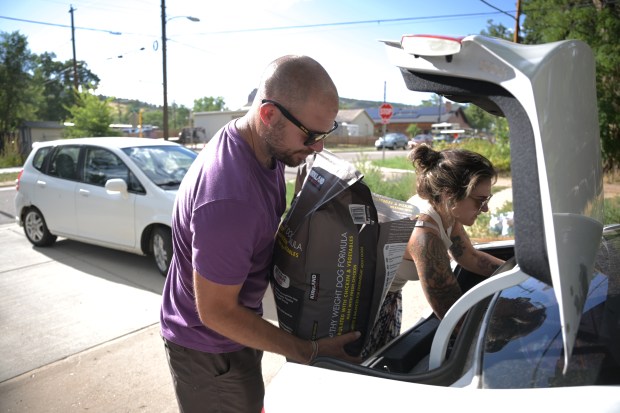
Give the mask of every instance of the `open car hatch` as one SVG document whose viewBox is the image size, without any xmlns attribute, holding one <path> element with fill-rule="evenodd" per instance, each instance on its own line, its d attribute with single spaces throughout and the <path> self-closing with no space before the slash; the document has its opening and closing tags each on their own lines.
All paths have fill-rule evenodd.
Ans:
<svg viewBox="0 0 620 413">
<path fill-rule="evenodd" d="M 560 311 L 566 369 L 571 355 L 603 228 L 603 175 L 597 111 L 594 56 L 589 46 L 580 41 L 571 40 L 539 45 L 522 45 L 503 40 L 474 35 L 461 38 L 437 36 L 404 36 L 400 42 L 384 41 L 390 60 L 399 67 L 408 88 L 415 91 L 436 93 L 456 102 L 470 102 L 493 114 L 506 117 L 510 127 L 511 161 L 515 238 L 515 257 L 520 268 L 527 274 L 553 286 Z"/>
</svg>

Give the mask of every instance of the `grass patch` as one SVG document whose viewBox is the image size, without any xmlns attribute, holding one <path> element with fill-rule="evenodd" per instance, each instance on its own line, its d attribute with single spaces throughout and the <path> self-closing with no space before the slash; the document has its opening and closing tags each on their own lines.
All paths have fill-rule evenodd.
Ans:
<svg viewBox="0 0 620 413">
<path fill-rule="evenodd" d="M 371 161 L 371 165 L 378 167 L 383 167 L 395 169 L 408 170 L 414 170 L 413 166 L 410 160 L 408 160 L 406 155 L 402 156 L 392 157 L 382 160 L 375 160 Z"/>
<path fill-rule="evenodd" d="M 613 198 L 609 198 L 604 200 L 604 224 L 609 224 L 620 223 L 620 197 L 615 197 Z"/>
<path fill-rule="evenodd" d="M 13 173 L 13 172 L 9 173 L 0 173 L 0 183 L 2 183 L 9 182 L 14 183 L 17 178 L 18 174 L 18 172 Z"/>
<path fill-rule="evenodd" d="M 295 181 L 287 181 L 286 184 L 286 210 L 284 214 L 285 216 L 290 206 L 292 201 L 295 194 L 294 192 L 295 188 Z"/>
<path fill-rule="evenodd" d="M 363 181 L 370 188 L 371 192 L 389 197 L 395 199 L 405 201 L 415 194 L 415 174 L 409 173 L 397 174 L 397 176 L 391 179 L 386 179 L 386 175 L 382 172 L 381 167 L 385 167 L 397 169 L 406 169 L 395 166 L 400 164 L 404 158 L 399 157 L 387 159 L 378 163 L 375 161 L 370 162 L 362 155 L 355 164 L 356 168 L 364 175 Z"/>
<path fill-rule="evenodd" d="M 0 168 L 4 168 L 20 166 L 23 164 L 23 159 L 20 153 L 19 148 L 17 141 L 5 141 L 3 150 L 0 153 Z"/>
</svg>

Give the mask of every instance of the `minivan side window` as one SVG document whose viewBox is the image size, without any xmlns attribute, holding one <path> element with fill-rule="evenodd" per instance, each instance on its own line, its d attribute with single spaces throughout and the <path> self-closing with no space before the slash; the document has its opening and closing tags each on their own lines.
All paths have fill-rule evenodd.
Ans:
<svg viewBox="0 0 620 413">
<path fill-rule="evenodd" d="M 144 189 L 127 166 L 117 155 L 106 149 L 94 147 L 87 147 L 85 155 L 84 172 L 84 182 L 92 185 L 103 186 L 110 179 L 122 179 L 127 183 L 129 192 L 140 193 L 145 193 Z"/>
<path fill-rule="evenodd" d="M 44 165 L 46 159 L 50 153 L 52 147 L 47 146 L 39 149 L 35 154 L 33 158 L 32 164 L 34 168 L 40 171 L 43 171 Z"/>
<path fill-rule="evenodd" d="M 48 175 L 70 180 L 78 180 L 77 168 L 77 164 L 80 148 L 76 146 L 60 146 L 52 156 L 48 169 Z"/>
<path fill-rule="evenodd" d="M 105 149 L 101 148 L 90 147 L 86 149 L 84 169 L 84 181 L 89 184 L 104 186 L 109 179 L 115 179 L 119 178 L 128 181 L 129 169 L 117 155 Z"/>
</svg>

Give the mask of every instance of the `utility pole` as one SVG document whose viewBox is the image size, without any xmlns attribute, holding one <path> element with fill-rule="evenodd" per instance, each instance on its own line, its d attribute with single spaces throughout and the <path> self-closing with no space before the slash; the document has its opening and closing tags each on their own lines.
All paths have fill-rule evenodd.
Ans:
<svg viewBox="0 0 620 413">
<path fill-rule="evenodd" d="M 516 9 L 516 15 L 515 20 L 516 20 L 514 33 L 514 37 L 513 41 L 516 43 L 519 43 L 519 28 L 520 24 L 521 4 L 521 0 L 517 0 Z"/>
<path fill-rule="evenodd" d="M 165 0 L 161 0 L 162 33 L 162 48 L 163 70 L 163 136 L 164 140 L 168 139 L 169 128 L 168 121 L 167 82 L 167 67 L 166 34 L 166 21 Z"/>
<path fill-rule="evenodd" d="M 76 91 L 77 93 L 78 89 L 78 76 L 76 56 L 75 39 L 74 15 L 75 10 L 71 4 L 69 12 L 71 15 L 71 28 L 72 38 L 73 60 L 74 83 L 75 92 Z"/>
<path fill-rule="evenodd" d="M 384 122 L 382 122 L 382 136 L 384 140 L 383 139 L 382 152 L 382 161 L 385 161 L 385 149 L 386 140 L 387 124 Z M 384 97 L 383 102 L 385 105 L 386 101 L 386 86 L 387 82 L 385 80 L 384 82 Z"/>
</svg>

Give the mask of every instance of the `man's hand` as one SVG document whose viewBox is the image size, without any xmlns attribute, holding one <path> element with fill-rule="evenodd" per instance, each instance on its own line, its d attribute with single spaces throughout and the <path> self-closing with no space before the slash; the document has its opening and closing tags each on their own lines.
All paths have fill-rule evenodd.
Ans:
<svg viewBox="0 0 620 413">
<path fill-rule="evenodd" d="M 344 346 L 356 340 L 361 336 L 361 332 L 355 331 L 331 338 L 324 338 L 317 341 L 318 345 L 318 356 L 325 356 L 337 358 L 349 362 L 358 364 L 363 360 L 358 356 L 351 356 L 344 350 Z"/>
</svg>

